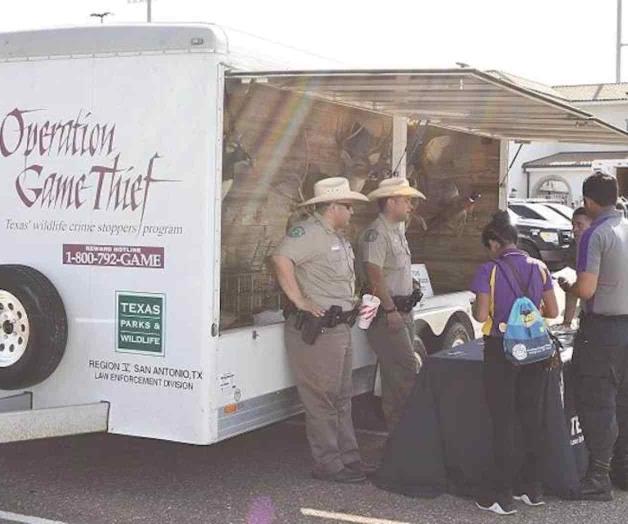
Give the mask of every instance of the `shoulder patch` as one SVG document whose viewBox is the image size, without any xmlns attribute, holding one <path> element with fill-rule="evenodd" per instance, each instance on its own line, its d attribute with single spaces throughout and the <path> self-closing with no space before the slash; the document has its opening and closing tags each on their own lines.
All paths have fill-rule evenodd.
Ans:
<svg viewBox="0 0 628 524">
<path fill-rule="evenodd" d="M 364 237 L 366 242 L 374 242 L 379 236 L 379 234 L 377 230 L 373 229 L 368 229 L 370 230 L 367 230 Z"/>
<path fill-rule="evenodd" d="M 293 226 L 288 232 L 288 236 L 292 238 L 297 238 L 301 237 L 305 235 L 305 231 L 304 227 L 300 226 Z"/>
</svg>

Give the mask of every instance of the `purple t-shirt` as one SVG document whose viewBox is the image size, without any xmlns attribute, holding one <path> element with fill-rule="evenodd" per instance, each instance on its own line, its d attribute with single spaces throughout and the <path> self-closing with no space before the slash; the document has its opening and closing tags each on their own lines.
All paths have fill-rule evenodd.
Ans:
<svg viewBox="0 0 628 524">
<path fill-rule="evenodd" d="M 471 284 L 471 291 L 477 294 L 484 293 L 489 295 L 490 311 L 492 312 L 484 326 L 483 331 L 485 335 L 494 336 L 502 336 L 514 302 L 518 298 L 502 271 L 495 262 L 491 261 L 480 266 Z M 547 268 L 543 262 L 530 257 L 525 253 L 515 249 L 504 252 L 500 257 L 501 263 L 508 271 L 513 265 L 520 279 L 512 276 L 513 285 L 520 281 L 529 288 L 521 290 L 536 306 L 540 308 L 543 293 L 553 288 L 551 276 Z"/>
</svg>

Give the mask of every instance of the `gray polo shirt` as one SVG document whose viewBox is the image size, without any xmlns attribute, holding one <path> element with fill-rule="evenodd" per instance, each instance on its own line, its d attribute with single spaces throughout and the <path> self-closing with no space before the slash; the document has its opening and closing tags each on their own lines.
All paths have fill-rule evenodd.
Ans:
<svg viewBox="0 0 628 524">
<path fill-rule="evenodd" d="M 628 315 L 628 222 L 620 211 L 613 209 L 603 214 L 594 221 L 589 229 L 584 232 L 579 244 L 577 266 L 578 273 L 587 272 L 598 276 L 598 284 L 594 296 L 584 304 L 584 312 L 610 316 L 617 315 Z"/>
<path fill-rule="evenodd" d="M 366 271 L 363 265 L 366 261 L 382 268 L 385 282 L 391 295 L 396 296 L 406 296 L 411 294 L 413 290 L 413 284 L 411 270 L 411 253 L 401 223 L 391 224 L 381 213 L 376 220 L 369 225 L 360 237 L 358 242 L 361 271 L 361 275 L 366 276 Z"/>
<path fill-rule="evenodd" d="M 274 255 L 282 255 L 292 260 L 295 266 L 295 277 L 303 295 L 311 299 L 323 309 L 328 309 L 333 305 L 340 305 L 344 311 L 352 310 L 356 302 L 355 290 L 354 254 L 350 244 L 341 234 L 333 230 L 317 212 L 306 220 L 292 227 L 275 251 Z"/>
</svg>

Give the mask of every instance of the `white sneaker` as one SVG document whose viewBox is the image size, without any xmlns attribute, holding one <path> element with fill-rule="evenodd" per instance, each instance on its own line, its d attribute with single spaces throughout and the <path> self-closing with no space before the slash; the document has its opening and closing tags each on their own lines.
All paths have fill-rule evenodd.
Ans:
<svg viewBox="0 0 628 524">
<path fill-rule="evenodd" d="M 485 505 L 482 503 L 476 501 L 476 506 L 480 509 L 484 511 L 489 511 L 495 513 L 499 515 L 513 515 L 517 513 L 517 510 L 513 508 L 503 508 L 499 502 L 494 502 L 489 505 Z"/>
<path fill-rule="evenodd" d="M 523 494 L 519 496 L 514 496 L 514 499 L 518 501 L 524 502 L 526 505 L 535 507 L 545 505 L 545 501 L 541 498 L 532 498 L 527 495 L 527 494 Z"/>
</svg>

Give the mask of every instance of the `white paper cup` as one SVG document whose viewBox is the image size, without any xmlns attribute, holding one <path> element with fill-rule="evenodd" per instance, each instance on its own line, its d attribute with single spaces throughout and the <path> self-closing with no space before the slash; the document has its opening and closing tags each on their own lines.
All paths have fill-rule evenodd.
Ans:
<svg viewBox="0 0 628 524">
<path fill-rule="evenodd" d="M 368 329 L 376 315 L 380 304 L 380 299 L 374 295 L 366 294 L 362 298 L 362 302 L 360 306 L 358 321 L 358 327 L 362 329 Z"/>
</svg>

